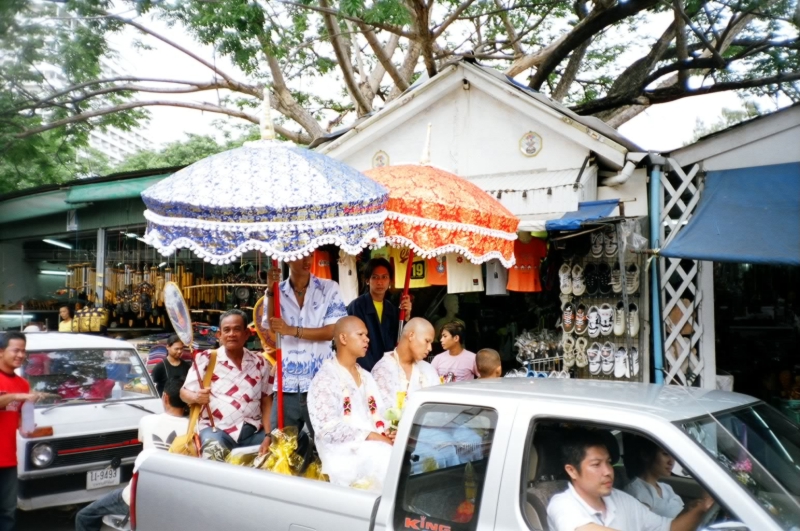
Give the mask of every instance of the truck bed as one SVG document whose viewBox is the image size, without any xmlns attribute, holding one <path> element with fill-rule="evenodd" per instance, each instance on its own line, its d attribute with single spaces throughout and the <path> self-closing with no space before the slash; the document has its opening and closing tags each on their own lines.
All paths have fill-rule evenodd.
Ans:
<svg viewBox="0 0 800 531">
<path fill-rule="evenodd" d="M 324 531 L 370 531 L 380 495 L 318 481 L 281 475 L 245 467 L 159 452 L 144 461 L 140 468 L 136 497 L 137 531 L 163 531 L 167 529 L 207 529 L 224 521 L 224 530 L 249 531 L 281 531 Z"/>
</svg>

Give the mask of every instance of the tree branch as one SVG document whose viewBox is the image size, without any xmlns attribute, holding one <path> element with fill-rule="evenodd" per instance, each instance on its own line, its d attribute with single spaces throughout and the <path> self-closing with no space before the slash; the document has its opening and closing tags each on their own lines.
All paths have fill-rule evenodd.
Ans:
<svg viewBox="0 0 800 531">
<path fill-rule="evenodd" d="M 407 85 L 409 84 L 415 70 L 421 54 L 421 47 L 419 43 L 415 41 L 411 41 L 407 50 L 402 64 L 399 70 L 400 77 L 405 80 Z M 390 92 L 388 100 L 390 101 L 394 99 L 404 92 L 404 90 L 400 90 L 398 86 L 395 86 Z"/>
<path fill-rule="evenodd" d="M 495 5 L 497 6 L 499 10 L 498 15 L 505 28 L 514 53 L 514 59 L 524 56 L 524 51 L 519 41 L 519 38 L 515 29 L 508 16 L 508 12 L 504 8 L 500 0 L 494 0 Z"/>
<path fill-rule="evenodd" d="M 439 38 L 448 27 L 459 18 L 461 14 L 473 4 L 475 0 L 464 0 L 432 33 L 432 37 L 434 40 Z"/>
<path fill-rule="evenodd" d="M 403 78 L 398 70 L 391 61 L 391 53 L 385 53 L 384 49 L 381 45 L 377 37 L 370 27 L 364 22 L 356 23 L 375 54 L 378 61 L 389 75 L 396 86 L 402 91 L 406 90 L 408 86 L 407 80 Z M 400 37 L 394 34 L 392 39 L 387 44 L 387 51 L 393 52 L 396 47 Z M 394 43 L 390 48 L 389 44 L 393 42 Z"/>
<path fill-rule="evenodd" d="M 289 0 L 277 0 L 279 3 L 309 10 L 324 14 L 332 15 L 356 23 L 366 23 L 362 19 L 344 14 L 340 11 L 329 7 L 319 7 L 300 3 Z M 405 31 L 400 27 L 379 22 L 370 22 L 369 25 L 375 28 L 399 35 L 399 36 L 413 39 L 417 37 L 415 34 Z"/>
<path fill-rule="evenodd" d="M 643 10 L 653 7 L 659 0 L 630 0 L 627 2 L 619 3 L 607 9 L 598 4 L 586 18 L 578 23 L 554 49 L 546 56 L 537 69 L 529 84 L 531 88 L 538 90 L 547 78 L 564 59 L 584 42 L 608 27 Z"/>
<path fill-rule="evenodd" d="M 356 106 L 358 117 L 362 116 L 371 112 L 372 108 L 371 102 L 367 100 L 361 92 L 359 88 L 347 50 L 342 37 L 339 32 L 338 24 L 333 15 L 329 13 L 325 13 L 322 17 L 327 31 L 330 37 L 330 42 L 332 46 L 344 79 L 345 84 Z M 328 0 L 320 0 L 320 5 L 324 8 L 329 9 Z"/>
</svg>

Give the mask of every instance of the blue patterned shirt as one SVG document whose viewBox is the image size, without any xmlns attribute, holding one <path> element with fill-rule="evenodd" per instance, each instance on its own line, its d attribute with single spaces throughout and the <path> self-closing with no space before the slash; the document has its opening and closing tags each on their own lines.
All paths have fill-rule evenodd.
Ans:
<svg viewBox="0 0 800 531">
<path fill-rule="evenodd" d="M 297 326 L 305 328 L 319 328 L 334 324 L 341 318 L 347 316 L 346 306 L 341 298 L 338 284 L 331 280 L 320 279 L 311 274 L 303 308 L 299 307 L 295 294 L 287 279 L 280 283 L 281 298 L 280 302 L 282 319 L 290 326 Z M 281 339 L 283 362 L 283 391 L 289 393 L 307 393 L 311 382 L 325 360 L 334 357 L 330 341 L 311 341 L 284 335 Z M 269 328 L 266 311 L 263 326 Z"/>
</svg>

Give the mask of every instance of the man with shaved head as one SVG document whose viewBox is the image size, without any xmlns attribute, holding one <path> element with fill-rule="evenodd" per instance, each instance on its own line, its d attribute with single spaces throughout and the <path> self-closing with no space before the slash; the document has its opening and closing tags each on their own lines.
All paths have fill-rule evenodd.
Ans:
<svg viewBox="0 0 800 531">
<path fill-rule="evenodd" d="M 384 409 L 379 389 L 370 373 L 360 367 L 357 361 L 368 353 L 369 341 L 366 325 L 357 316 L 342 317 L 335 325 L 333 335 L 336 352 L 336 357 L 325 361 L 311 383 L 308 395 L 308 409 L 315 436 L 315 441 L 322 463 L 322 471 L 329 476 L 331 483 L 371 490 L 380 491 L 387 470 L 393 440 L 386 436 L 387 422 L 381 414 Z"/>
<path fill-rule="evenodd" d="M 434 328 L 432 324 L 423 318 L 413 318 L 405 326 L 399 342 L 395 350 L 385 354 L 372 370 L 372 374 L 380 389 L 384 403 L 387 408 L 392 407 L 402 410 L 406 399 L 416 390 L 440 384 L 441 380 L 435 369 L 424 360 L 431 351 L 434 338 Z"/>
</svg>

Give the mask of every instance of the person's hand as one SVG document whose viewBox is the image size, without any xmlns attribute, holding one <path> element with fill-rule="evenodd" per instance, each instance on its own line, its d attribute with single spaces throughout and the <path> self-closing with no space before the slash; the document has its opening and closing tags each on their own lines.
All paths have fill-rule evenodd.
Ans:
<svg viewBox="0 0 800 531">
<path fill-rule="evenodd" d="M 271 444 L 271 436 L 267 434 L 264 440 L 259 447 L 258 456 L 260 456 L 264 455 L 269 452 L 269 448 Z"/>
<path fill-rule="evenodd" d="M 30 393 L 25 393 L 19 394 L 18 401 L 27 401 L 36 402 L 44 398 L 46 394 L 37 392 L 32 392 Z"/>
<path fill-rule="evenodd" d="M 202 405 L 209 404 L 210 400 L 211 392 L 210 394 L 210 389 L 206 388 L 207 389 L 202 389 L 198 391 L 195 399 L 195 403 Z"/>
<path fill-rule="evenodd" d="M 284 335 L 294 335 L 294 330 L 290 330 L 295 327 L 288 326 L 282 318 L 272 317 L 269 322 L 270 322 L 270 328 L 273 332 L 278 333 Z"/>
<path fill-rule="evenodd" d="M 708 512 L 713 506 L 715 502 L 714 500 L 708 492 L 704 492 L 704 495 L 698 501 L 698 505 L 703 513 Z"/>
<path fill-rule="evenodd" d="M 383 442 L 387 444 L 392 445 L 393 444 L 393 440 L 386 436 L 375 432 L 371 432 L 368 436 L 366 440 L 369 441 L 374 441 Z"/>
<path fill-rule="evenodd" d="M 387 437 L 394 443 L 397 434 L 397 430 L 389 430 Z"/>
<path fill-rule="evenodd" d="M 401 296 L 401 301 L 399 306 L 400 310 L 405 310 L 405 320 L 408 321 L 411 316 L 412 306 L 411 299 L 409 295 Z"/>
<path fill-rule="evenodd" d="M 268 281 L 268 289 L 271 289 L 274 284 L 281 282 L 281 272 L 280 268 L 270 268 L 267 275 Z"/>
</svg>

